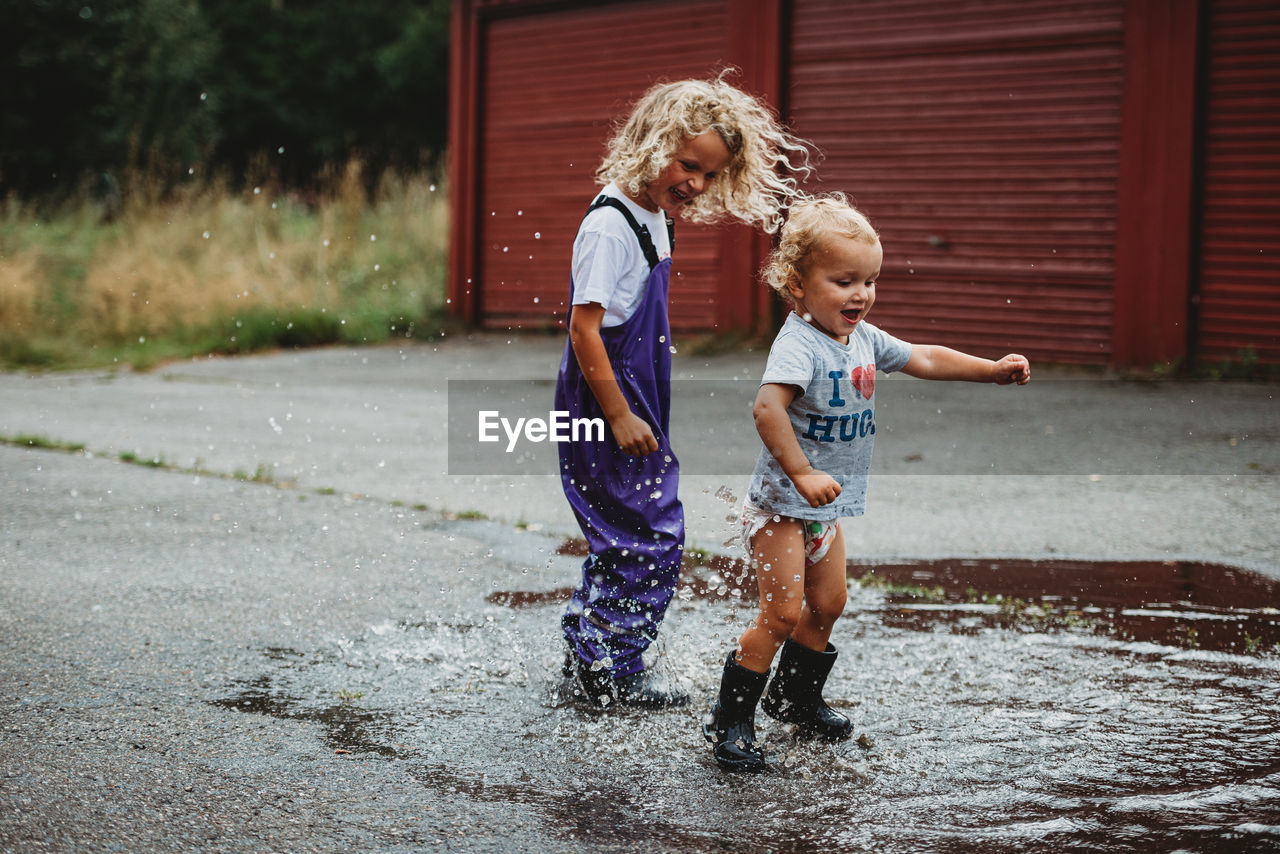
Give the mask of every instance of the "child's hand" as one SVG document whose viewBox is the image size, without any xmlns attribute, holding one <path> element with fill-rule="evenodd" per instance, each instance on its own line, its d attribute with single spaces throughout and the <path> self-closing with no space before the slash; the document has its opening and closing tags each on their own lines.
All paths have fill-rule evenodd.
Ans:
<svg viewBox="0 0 1280 854">
<path fill-rule="evenodd" d="M 813 507 L 819 507 L 832 503 L 841 493 L 841 488 L 838 482 L 826 473 L 811 466 L 791 478 L 801 496 Z"/>
<path fill-rule="evenodd" d="M 994 368 L 994 383 L 1001 385 L 1016 383 L 1020 385 L 1028 383 L 1031 376 L 1030 362 L 1023 356 L 1016 354 L 1010 354 L 998 361 Z"/>
<path fill-rule="evenodd" d="M 658 450 L 658 443 L 649 424 L 633 412 L 629 412 L 610 422 L 611 430 L 621 450 L 628 455 L 635 457 L 641 457 Z"/>
</svg>

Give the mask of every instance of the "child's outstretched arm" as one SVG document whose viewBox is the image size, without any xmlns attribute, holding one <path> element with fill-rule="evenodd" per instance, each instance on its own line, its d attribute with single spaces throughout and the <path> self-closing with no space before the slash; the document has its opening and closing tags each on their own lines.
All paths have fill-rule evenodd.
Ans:
<svg viewBox="0 0 1280 854">
<path fill-rule="evenodd" d="M 570 342 L 582 372 L 593 394 L 599 403 L 616 441 L 624 453 L 633 456 L 644 456 L 658 450 L 658 444 L 650 425 L 634 413 L 620 389 L 600 333 L 605 310 L 599 302 L 574 305 L 569 325 Z"/>
<path fill-rule="evenodd" d="M 813 507 L 823 506 L 834 501 L 841 491 L 839 483 L 825 472 L 814 468 L 800 447 L 786 409 L 798 393 L 798 388 L 784 384 L 766 383 L 760 387 L 752 410 L 756 428 L 766 448 L 774 457 L 805 500 Z"/>
<path fill-rule="evenodd" d="M 971 355 L 938 345 L 913 345 L 911 355 L 901 372 L 916 378 L 936 380 L 954 380 L 995 383 L 1001 385 L 1013 383 L 1025 384 L 1030 381 L 1031 373 L 1029 361 L 1022 355 L 1010 354 L 997 361 Z"/>
</svg>

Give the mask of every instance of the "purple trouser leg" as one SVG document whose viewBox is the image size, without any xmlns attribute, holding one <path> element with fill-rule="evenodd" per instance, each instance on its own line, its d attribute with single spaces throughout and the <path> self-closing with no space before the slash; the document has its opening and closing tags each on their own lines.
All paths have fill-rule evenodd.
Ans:
<svg viewBox="0 0 1280 854">
<path fill-rule="evenodd" d="M 562 485 L 591 552 L 562 620 L 565 636 L 584 661 L 603 661 L 616 678 L 643 670 L 641 654 L 654 639 L 676 588 L 683 551 L 684 515 L 677 493 L 680 466 L 669 444 L 670 358 L 666 303 L 670 259 L 663 259 L 651 272 L 642 304 L 624 324 L 600 330 L 616 377 L 633 411 L 650 425 L 660 446 L 657 452 L 637 458 L 622 453 L 610 433 L 600 442 L 583 441 L 559 444 Z M 568 411 L 573 418 L 603 418 L 603 414 L 579 367 L 571 346 L 567 343 L 556 386 L 556 410 Z"/>
<path fill-rule="evenodd" d="M 589 661 L 604 661 L 616 677 L 643 670 L 641 654 L 653 640 L 675 590 L 683 551 L 683 507 L 675 496 L 679 468 L 674 458 L 661 451 L 635 461 L 626 478 L 588 485 L 572 482 L 565 489 L 592 552 L 584 563 L 582 577 L 565 612 L 565 633 L 581 657 Z"/>
</svg>

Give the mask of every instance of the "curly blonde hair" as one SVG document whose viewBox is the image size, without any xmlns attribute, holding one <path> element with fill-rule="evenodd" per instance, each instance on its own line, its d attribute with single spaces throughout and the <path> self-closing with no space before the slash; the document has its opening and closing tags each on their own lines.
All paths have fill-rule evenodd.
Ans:
<svg viewBox="0 0 1280 854">
<path fill-rule="evenodd" d="M 769 110 L 756 99 L 724 81 L 731 68 L 712 80 L 688 80 L 654 85 L 641 97 L 609 143 L 605 158 L 595 174 L 599 183 L 616 182 L 628 195 L 640 195 L 670 162 L 673 154 L 686 141 L 714 129 L 730 151 L 730 162 L 705 191 L 682 209 L 682 218 L 702 223 L 736 219 L 774 233 L 781 225 L 785 209 L 799 195 L 798 182 L 812 173 L 810 144 L 792 136 Z"/>
<path fill-rule="evenodd" d="M 789 286 L 803 275 L 805 263 L 817 243 L 825 236 L 835 235 L 872 244 L 879 242 L 879 235 L 863 212 L 858 210 L 842 192 L 831 192 L 816 196 L 807 196 L 793 203 L 776 247 L 770 255 L 761 274 L 763 281 L 784 300 L 791 301 Z"/>
</svg>

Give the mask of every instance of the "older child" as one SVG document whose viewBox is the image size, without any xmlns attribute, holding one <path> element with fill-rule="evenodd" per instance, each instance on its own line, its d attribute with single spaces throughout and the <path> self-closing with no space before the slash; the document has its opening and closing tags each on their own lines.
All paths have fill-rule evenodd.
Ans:
<svg viewBox="0 0 1280 854">
<path fill-rule="evenodd" d="M 653 640 L 675 589 L 683 551 L 684 517 L 677 495 L 679 465 L 668 438 L 671 346 L 667 310 L 673 214 L 698 223 L 732 218 L 776 232 L 783 209 L 797 191 L 792 173 L 808 173 L 808 149 L 789 135 L 758 101 L 725 82 L 722 77 L 708 81 L 692 80 L 656 85 L 643 95 L 610 143 L 596 177 L 604 187 L 587 211 L 574 243 L 568 338 L 557 378 L 556 409 L 580 417 L 603 417 L 611 430 L 605 441 L 559 444 L 562 486 L 591 551 L 561 623 L 568 646 L 564 670 L 591 704 L 678 705 L 689 700 L 676 686 L 663 686 L 645 670 L 641 654 Z"/>
<path fill-rule="evenodd" d="M 795 203 L 765 273 L 767 282 L 794 305 L 772 347 L 752 413 L 763 444 L 743 508 L 743 542 L 757 572 L 761 610 L 726 660 L 718 697 L 703 729 L 719 765 L 730 771 L 764 770 L 763 752 L 754 745 L 754 714 L 779 646 L 783 651 L 763 706 L 770 716 L 796 725 L 799 736 L 835 740 L 850 737 L 852 722 L 827 706 L 821 692 L 838 653 L 828 639 L 846 601 L 846 556 L 839 518 L 862 515 L 875 430 L 875 371 L 901 371 L 916 378 L 1026 384 L 1031 370 L 1025 357 L 1011 354 L 996 362 L 936 345 L 910 345 L 865 322 L 874 302 L 883 256 L 877 232 L 843 195 L 836 193 Z"/>
</svg>

